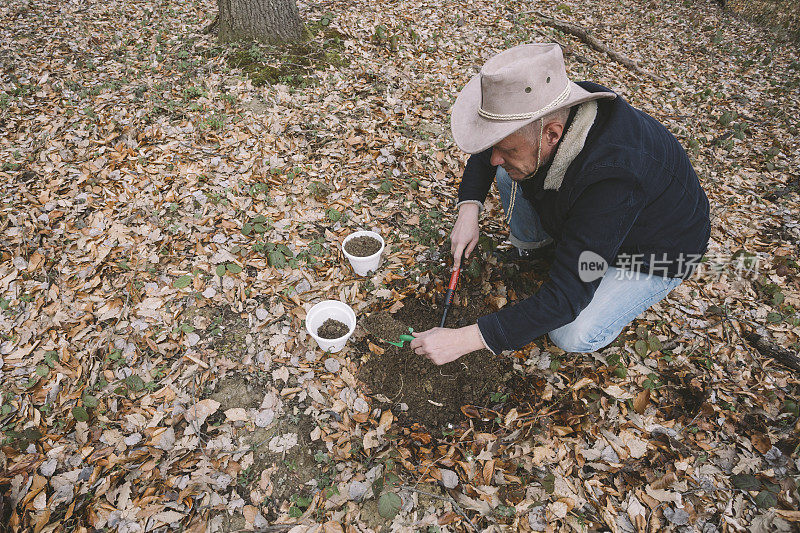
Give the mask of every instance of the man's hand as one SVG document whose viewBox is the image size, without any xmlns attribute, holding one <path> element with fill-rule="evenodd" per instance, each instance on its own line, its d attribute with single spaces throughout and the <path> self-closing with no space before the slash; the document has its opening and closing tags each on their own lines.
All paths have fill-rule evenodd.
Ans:
<svg viewBox="0 0 800 533">
<path fill-rule="evenodd" d="M 451 248 L 454 259 L 454 269 L 459 268 L 460 266 L 462 254 L 468 259 L 478 242 L 479 238 L 479 230 L 478 217 L 480 209 L 478 205 L 468 203 L 460 205 L 458 217 L 451 233 Z"/>
<path fill-rule="evenodd" d="M 441 328 L 435 328 L 419 333 L 412 333 L 415 338 L 409 346 L 419 355 L 423 355 L 437 365 L 441 365 L 455 360 L 464 355 L 473 351 L 485 348 L 478 326 L 477 324 L 457 329 Z"/>
</svg>

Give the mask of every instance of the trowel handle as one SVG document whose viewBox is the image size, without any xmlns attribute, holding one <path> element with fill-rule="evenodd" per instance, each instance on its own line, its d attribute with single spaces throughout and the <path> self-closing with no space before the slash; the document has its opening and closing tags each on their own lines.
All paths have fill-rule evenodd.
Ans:
<svg viewBox="0 0 800 533">
<path fill-rule="evenodd" d="M 446 293 L 444 303 L 444 307 L 449 307 L 452 303 L 452 298 L 458 282 L 460 273 L 460 268 L 456 268 L 452 273 Z"/>
<path fill-rule="evenodd" d="M 441 322 L 439 327 L 443 328 L 444 327 L 448 311 L 451 306 L 454 293 L 455 289 L 457 285 L 460 273 L 460 268 L 455 268 L 452 273 L 449 284 L 445 295 L 444 304 L 444 308 L 442 317 Z"/>
</svg>

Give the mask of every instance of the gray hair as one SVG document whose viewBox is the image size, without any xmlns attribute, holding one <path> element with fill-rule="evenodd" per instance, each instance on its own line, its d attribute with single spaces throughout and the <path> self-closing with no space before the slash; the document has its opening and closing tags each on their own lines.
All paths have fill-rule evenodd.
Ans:
<svg viewBox="0 0 800 533">
<path fill-rule="evenodd" d="M 545 125 L 555 122 L 565 125 L 569 117 L 570 107 L 559 109 L 547 115 L 524 126 L 517 131 L 517 133 L 532 141 L 536 140 L 538 135 Z"/>
</svg>

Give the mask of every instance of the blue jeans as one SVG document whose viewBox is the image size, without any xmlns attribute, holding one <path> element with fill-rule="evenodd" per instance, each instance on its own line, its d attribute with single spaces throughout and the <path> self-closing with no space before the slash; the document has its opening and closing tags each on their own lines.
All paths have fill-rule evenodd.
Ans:
<svg viewBox="0 0 800 533">
<path fill-rule="evenodd" d="M 638 275 L 630 276 L 616 267 L 610 267 L 603 277 L 591 301 L 572 322 L 548 333 L 551 341 L 565 351 L 587 353 L 599 350 L 614 341 L 623 329 L 640 314 L 664 298 L 684 280 L 677 278 Z M 542 227 L 538 214 L 518 189 L 510 225 L 510 240 L 513 245 L 523 249 L 534 249 L 546 245 L 552 240 Z M 504 210 L 508 209 L 511 190 L 511 180 L 506 171 L 498 167 L 496 181 Z"/>
</svg>

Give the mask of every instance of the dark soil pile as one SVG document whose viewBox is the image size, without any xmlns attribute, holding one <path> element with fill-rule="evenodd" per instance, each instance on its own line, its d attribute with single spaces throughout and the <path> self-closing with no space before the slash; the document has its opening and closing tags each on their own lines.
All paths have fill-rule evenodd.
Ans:
<svg viewBox="0 0 800 533">
<path fill-rule="evenodd" d="M 447 429 L 449 424 L 456 425 L 465 419 L 460 407 L 467 405 L 490 406 L 492 394 L 505 392 L 513 375 L 511 359 L 501 356 L 496 356 L 487 350 L 482 350 L 463 356 L 456 361 L 438 367 L 424 357 L 416 354 L 407 343 L 400 349 L 379 339 L 397 341 L 400 334 L 408 333 L 408 326 L 419 332 L 438 326 L 441 310 L 427 302 L 406 300 L 406 304 L 395 316 L 385 312 L 375 312 L 361 322 L 373 343 L 386 350 L 383 355 L 371 354 L 360 370 L 359 377 L 372 393 L 386 396 L 395 406 L 406 404 L 409 409 L 405 412 L 394 410 L 409 422 L 419 422 L 430 430 Z M 482 303 L 472 302 L 467 306 L 452 308 L 448 317 L 449 327 L 458 327 L 475 323 L 477 317 L 490 312 Z M 365 341 L 361 345 L 365 355 L 370 353 Z"/>
<path fill-rule="evenodd" d="M 378 252 L 381 247 L 380 241 L 372 237 L 365 235 L 363 235 L 349 240 L 344 247 L 346 252 L 352 256 L 361 257 L 368 257 Z"/>
<path fill-rule="evenodd" d="M 327 339 L 337 339 L 347 334 L 350 328 L 345 324 L 334 319 L 329 318 L 317 329 L 317 334 L 320 338 Z"/>
</svg>

